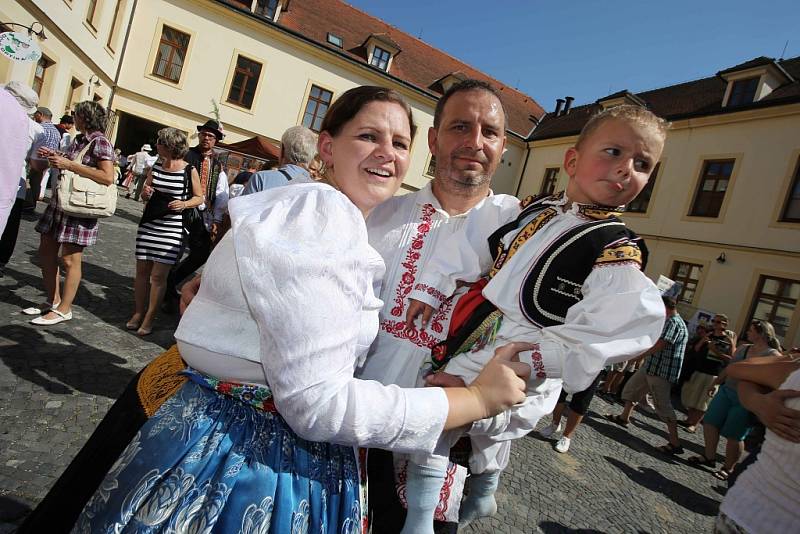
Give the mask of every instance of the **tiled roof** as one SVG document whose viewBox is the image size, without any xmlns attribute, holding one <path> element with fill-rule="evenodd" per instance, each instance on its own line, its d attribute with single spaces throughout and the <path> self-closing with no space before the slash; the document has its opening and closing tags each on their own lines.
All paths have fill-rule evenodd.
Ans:
<svg viewBox="0 0 800 534">
<path fill-rule="evenodd" d="M 372 34 L 381 35 L 396 43 L 400 51 L 392 60 L 389 74 L 436 98 L 440 96 L 441 85 L 434 86 L 434 82 L 453 72 L 460 72 L 466 76 L 490 82 L 499 92 L 508 113 L 509 130 L 523 137 L 527 136 L 534 124 L 528 117 L 532 115 L 538 119 L 544 115 L 544 110 L 533 98 L 479 71 L 438 49 L 344 2 L 337 0 L 291 0 L 286 11 L 280 14 L 277 24 L 335 51 L 342 52 L 351 59 L 367 65 L 367 50 L 363 45 Z M 328 32 L 341 37 L 343 41 L 342 50 L 326 41 Z"/>
<path fill-rule="evenodd" d="M 654 113 L 668 120 L 676 120 L 696 116 L 702 116 L 733 112 L 742 110 L 796 102 L 800 102 L 800 82 L 795 81 L 784 84 L 759 101 L 749 104 L 723 109 L 722 104 L 727 82 L 718 75 L 635 94 Z M 547 114 L 533 133 L 531 140 L 538 140 L 577 135 L 592 115 L 602 108 L 598 103 L 573 107 L 567 114 L 556 117 L 551 113 Z M 796 80 L 800 80 L 800 57 L 777 61 L 780 67 Z M 774 61 L 770 58 L 760 57 L 719 72 L 721 74 L 768 64 Z"/>
</svg>

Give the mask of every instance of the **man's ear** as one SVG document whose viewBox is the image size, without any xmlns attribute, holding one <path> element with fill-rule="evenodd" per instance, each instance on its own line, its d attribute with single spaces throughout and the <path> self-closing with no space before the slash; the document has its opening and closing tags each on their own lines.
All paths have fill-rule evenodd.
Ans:
<svg viewBox="0 0 800 534">
<path fill-rule="evenodd" d="M 428 146 L 431 153 L 436 158 L 436 142 L 438 134 L 438 130 L 434 127 L 430 127 L 428 131 Z"/>
<path fill-rule="evenodd" d="M 326 131 L 324 131 L 319 134 L 318 141 L 318 153 L 320 158 L 328 168 L 332 168 L 333 160 L 333 151 L 332 147 L 333 137 Z"/>
<path fill-rule="evenodd" d="M 570 178 L 574 177 L 576 170 L 577 162 L 579 154 L 576 147 L 570 147 L 566 152 L 564 158 L 564 162 L 563 166 L 567 174 Z"/>
</svg>

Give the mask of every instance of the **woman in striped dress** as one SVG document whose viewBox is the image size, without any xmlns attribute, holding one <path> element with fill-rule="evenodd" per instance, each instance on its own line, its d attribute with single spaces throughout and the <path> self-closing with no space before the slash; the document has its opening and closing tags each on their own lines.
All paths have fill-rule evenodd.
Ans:
<svg viewBox="0 0 800 534">
<path fill-rule="evenodd" d="M 166 287 L 166 278 L 170 269 L 180 257 L 183 243 L 183 210 L 193 208 L 203 203 L 198 172 L 182 159 L 188 149 L 188 142 L 185 133 L 174 128 L 164 128 L 158 132 L 157 150 L 160 160 L 148 172 L 142 195 L 148 200 L 138 228 L 136 240 L 135 311 L 125 327 L 131 330 L 137 330 L 137 335 L 143 336 L 151 333 L 154 319 L 163 299 Z"/>
</svg>

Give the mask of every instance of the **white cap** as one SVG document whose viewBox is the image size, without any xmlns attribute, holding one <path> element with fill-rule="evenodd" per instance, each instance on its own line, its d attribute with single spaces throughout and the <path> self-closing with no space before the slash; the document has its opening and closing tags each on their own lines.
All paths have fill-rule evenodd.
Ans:
<svg viewBox="0 0 800 534">
<path fill-rule="evenodd" d="M 13 96 L 28 115 L 35 113 L 39 102 L 39 98 L 35 91 L 30 87 L 18 81 L 11 81 L 2 86 L 6 91 Z"/>
</svg>

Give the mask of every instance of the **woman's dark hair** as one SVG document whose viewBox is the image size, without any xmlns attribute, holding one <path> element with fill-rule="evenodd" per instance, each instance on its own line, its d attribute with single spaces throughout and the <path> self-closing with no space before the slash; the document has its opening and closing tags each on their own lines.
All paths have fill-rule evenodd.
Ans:
<svg viewBox="0 0 800 534">
<path fill-rule="evenodd" d="M 396 103 L 404 109 L 408 117 L 412 141 L 415 135 L 416 129 L 411 108 L 399 93 L 395 90 L 377 86 L 360 86 L 351 89 L 340 95 L 327 111 L 320 128 L 320 132 L 326 132 L 335 137 L 347 123 L 361 111 L 365 105 L 375 101 Z"/>
<path fill-rule="evenodd" d="M 96 131 L 104 132 L 107 126 L 108 116 L 105 109 L 98 103 L 91 101 L 83 101 L 76 104 L 74 108 L 74 116 L 79 117 L 83 123 L 86 133 Z"/>
</svg>

